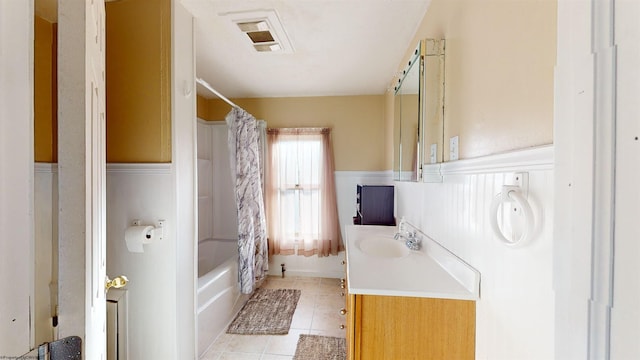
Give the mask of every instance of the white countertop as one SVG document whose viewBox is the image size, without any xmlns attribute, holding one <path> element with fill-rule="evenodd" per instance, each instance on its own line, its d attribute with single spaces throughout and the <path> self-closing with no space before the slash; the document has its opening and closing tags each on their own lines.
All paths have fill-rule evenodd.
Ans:
<svg viewBox="0 0 640 360">
<path fill-rule="evenodd" d="M 417 251 L 404 249 L 404 239 L 394 240 L 393 237 L 398 228 L 391 226 L 357 225 L 347 225 L 346 230 L 347 282 L 349 293 L 354 294 L 422 297 L 467 300 L 479 300 L 480 273 L 439 244 L 422 233 L 422 248 Z M 366 240 L 371 242 L 363 245 Z"/>
</svg>

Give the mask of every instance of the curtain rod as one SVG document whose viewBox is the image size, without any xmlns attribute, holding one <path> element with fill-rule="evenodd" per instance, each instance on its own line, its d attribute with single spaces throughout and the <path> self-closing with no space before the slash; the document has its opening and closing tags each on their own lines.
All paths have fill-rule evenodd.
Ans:
<svg viewBox="0 0 640 360">
<path fill-rule="evenodd" d="M 331 127 L 301 127 L 297 128 L 266 128 L 267 133 L 272 134 L 284 133 L 285 134 L 308 134 L 327 133 L 331 133 Z"/>
<path fill-rule="evenodd" d="M 233 107 L 238 108 L 240 107 L 238 106 L 212 87 L 212 86 L 202 79 L 200 78 L 196 78 L 196 82 L 202 85 L 203 86 L 208 90 L 227 103 Z"/>
</svg>

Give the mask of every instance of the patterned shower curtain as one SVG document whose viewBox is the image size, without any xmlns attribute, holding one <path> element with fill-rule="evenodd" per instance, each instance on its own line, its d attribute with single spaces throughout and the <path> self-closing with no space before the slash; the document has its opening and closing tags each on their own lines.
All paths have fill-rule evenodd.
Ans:
<svg viewBox="0 0 640 360">
<path fill-rule="evenodd" d="M 232 175 L 234 179 L 238 220 L 239 274 L 239 279 L 242 293 L 249 294 L 253 292 L 256 280 L 264 277 L 268 268 L 268 254 L 266 232 L 266 224 L 262 188 L 261 170 L 262 166 L 259 141 L 259 131 L 256 119 L 244 110 L 239 108 L 233 108 L 226 118 L 226 122 L 229 130 L 228 137 Z"/>
</svg>

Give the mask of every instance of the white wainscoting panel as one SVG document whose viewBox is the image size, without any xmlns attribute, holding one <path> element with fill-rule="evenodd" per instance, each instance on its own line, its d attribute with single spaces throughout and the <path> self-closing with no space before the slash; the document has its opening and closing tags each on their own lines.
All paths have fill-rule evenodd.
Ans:
<svg viewBox="0 0 640 360">
<path fill-rule="evenodd" d="M 128 347 L 127 351 L 131 358 L 164 358 L 166 354 L 174 351 L 175 341 L 175 331 L 167 328 L 167 319 L 176 317 L 175 290 L 175 249 L 176 245 L 174 220 L 173 164 L 107 164 L 107 271 L 109 276 L 126 275 L 130 281 L 127 287 L 129 295 Z M 51 304 L 49 290 L 52 277 L 52 253 L 57 245 L 55 237 L 57 233 L 57 164 L 39 164 L 35 164 L 35 202 L 36 268 L 35 331 L 37 344 L 53 340 L 53 330 L 51 326 Z M 139 219 L 144 224 L 151 224 L 160 219 L 166 220 L 164 240 L 144 246 L 145 253 L 128 253 L 124 240 L 124 232 L 133 219 Z M 54 292 L 57 284 L 52 284 Z"/>
<path fill-rule="evenodd" d="M 341 262 L 345 259 L 344 252 L 341 252 L 336 256 L 321 257 L 315 256 L 306 257 L 297 255 L 272 255 L 269 259 L 269 268 L 268 275 L 281 276 L 281 264 L 285 264 L 285 276 L 315 277 L 334 278 L 344 278 L 344 266 Z"/>
<path fill-rule="evenodd" d="M 175 202 L 173 186 L 174 179 L 172 164 L 107 164 L 107 271 L 109 276 L 126 275 L 130 281 L 127 285 L 128 297 L 128 347 L 129 359 L 163 359 L 175 352 L 176 327 L 170 328 L 166 324 L 175 324 L 176 312 L 176 238 L 174 211 Z M 160 219 L 165 219 L 164 239 L 144 246 L 144 253 L 132 253 L 127 250 L 124 238 L 125 231 L 133 219 L 139 219 L 143 225 L 153 224 Z"/>
<path fill-rule="evenodd" d="M 57 190 L 58 186 L 57 179 L 57 164 L 45 163 L 36 163 L 34 170 L 34 211 L 35 233 L 35 316 L 34 320 L 35 330 L 35 344 L 53 341 L 54 337 L 52 322 L 53 313 L 51 300 L 57 291 L 57 283 L 53 283 L 53 267 L 58 264 L 53 264 L 54 253 L 57 254 L 57 215 L 58 211 Z"/>
<path fill-rule="evenodd" d="M 396 183 L 398 216 L 403 216 L 418 227 L 427 235 L 440 243 L 475 268 L 481 273 L 480 299 L 477 303 L 476 359 L 552 359 L 554 355 L 554 327 L 555 321 L 553 279 L 552 229 L 553 209 L 553 148 L 533 149 L 544 154 L 537 161 L 530 161 L 531 150 L 473 160 L 464 160 L 467 166 L 456 162 L 443 166 L 443 183 Z M 531 242 L 520 248 L 507 247 L 498 241 L 489 224 L 489 210 L 492 199 L 511 178 L 514 172 L 527 172 L 529 177 L 529 188 L 528 199 L 536 217 L 536 231 Z M 455 170 L 447 174 L 447 166 Z M 508 159 L 508 163 L 502 163 L 499 159 Z"/>
</svg>

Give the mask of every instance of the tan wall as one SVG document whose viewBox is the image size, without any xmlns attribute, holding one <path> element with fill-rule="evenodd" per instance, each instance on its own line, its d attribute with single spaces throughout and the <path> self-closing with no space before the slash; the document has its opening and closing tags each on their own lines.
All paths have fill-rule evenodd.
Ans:
<svg viewBox="0 0 640 360">
<path fill-rule="evenodd" d="M 385 135 L 384 140 L 385 145 L 384 168 L 386 170 L 392 170 L 394 163 L 394 153 L 396 146 L 396 139 L 394 135 L 395 122 L 394 119 L 396 115 L 395 112 L 393 92 L 390 92 L 391 96 L 385 93 L 384 100 L 384 120 L 385 118 L 384 131 Z"/>
<path fill-rule="evenodd" d="M 553 131 L 554 68 L 556 55 L 556 1 L 542 0 L 507 1 L 502 0 L 433 0 L 405 56 L 407 60 L 420 38 L 446 38 L 444 154 L 448 161 L 448 138 L 458 135 L 460 158 L 470 158 L 534 146 L 553 143 Z M 386 122 L 393 121 L 392 117 L 387 117 Z M 393 97 L 389 91 L 385 96 Z"/>
<path fill-rule="evenodd" d="M 331 127 L 334 151 L 336 170 L 343 171 L 376 171 L 387 170 L 386 164 L 387 150 L 385 146 L 386 139 L 384 119 L 384 96 L 374 96 L 305 97 L 287 98 L 273 98 L 233 99 L 234 103 L 246 110 L 258 119 L 266 120 L 268 127 Z M 229 105 L 217 99 L 207 100 L 208 106 L 208 120 L 223 120 L 230 109 Z"/>
<path fill-rule="evenodd" d="M 171 11 L 171 0 L 130 0 L 119 2 L 111 2 L 106 4 L 106 78 L 107 106 L 107 161 L 128 163 L 143 162 L 171 162 L 171 154 Z"/>
<path fill-rule="evenodd" d="M 209 104 L 208 103 L 208 99 L 205 98 L 199 95 L 197 95 L 197 117 L 201 119 L 208 120 L 213 120 L 215 119 L 210 119 L 208 108 Z"/>
<path fill-rule="evenodd" d="M 53 24 L 36 15 L 34 27 L 34 157 L 36 162 L 57 162 L 57 24 Z"/>
</svg>

